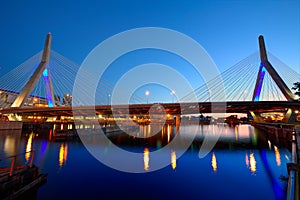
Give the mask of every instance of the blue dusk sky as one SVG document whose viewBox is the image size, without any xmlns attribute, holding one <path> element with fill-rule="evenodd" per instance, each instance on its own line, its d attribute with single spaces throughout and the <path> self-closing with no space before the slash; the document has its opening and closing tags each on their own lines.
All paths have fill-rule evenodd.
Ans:
<svg viewBox="0 0 300 200">
<path fill-rule="evenodd" d="M 195 0 L 182 1 L 172 0 L 166 1 L 160 0 L 135 0 L 71 1 L 46 1 L 41 0 L 37 1 L 0 1 L 0 68 L 1 76 L 17 66 L 38 52 L 43 48 L 44 40 L 47 33 L 51 32 L 53 37 L 52 49 L 76 63 L 81 64 L 92 49 L 106 39 L 118 33 L 131 29 L 143 27 L 161 27 L 171 29 L 187 35 L 202 45 L 214 61 L 221 72 L 258 50 L 258 44 L 257 39 L 260 34 L 264 35 L 268 51 L 299 73 L 300 58 L 300 0 L 260 0 L 246 1 L 216 0 L 208 1 Z M 138 51 L 136 56 L 146 60 L 131 64 L 133 65 L 151 62 L 161 62 L 172 67 L 172 62 L 165 61 L 169 55 L 162 54 L 159 59 L 153 57 L 159 57 L 158 53 L 149 51 L 152 56 L 140 56 Z M 195 79 L 191 78 L 191 85 L 195 87 L 202 85 Z M 149 100 L 159 101 L 158 97 L 149 96 Z M 107 77 L 108 81 L 115 82 L 114 77 Z M 120 59 L 119 63 L 124 64 L 125 60 Z M 148 87 L 142 87 L 143 92 Z M 131 67 L 128 63 L 127 71 Z M 173 98 L 169 96 L 169 101 Z"/>
</svg>

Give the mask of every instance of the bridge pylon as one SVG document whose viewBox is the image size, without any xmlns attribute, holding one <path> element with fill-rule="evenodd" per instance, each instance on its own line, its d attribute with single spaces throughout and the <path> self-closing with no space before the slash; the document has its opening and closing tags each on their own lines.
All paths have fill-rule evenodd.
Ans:
<svg viewBox="0 0 300 200">
<path fill-rule="evenodd" d="M 263 36 L 261 34 L 258 39 L 259 40 L 260 58 L 261 59 L 260 66 L 257 76 L 256 83 L 254 90 L 252 101 L 259 101 L 260 96 L 264 78 L 266 72 L 268 72 L 271 77 L 280 90 L 287 100 L 288 101 L 296 101 L 297 99 L 296 97 L 291 91 L 282 79 L 268 60 L 267 53 Z M 285 111 L 284 117 L 282 121 L 284 123 L 294 123 L 296 120 L 296 109 L 294 108 L 290 108 Z M 260 114 L 252 111 L 249 112 L 252 116 L 254 121 L 259 123 L 264 122 L 264 121 Z"/>
<path fill-rule="evenodd" d="M 49 32 L 46 37 L 41 61 L 37 68 L 34 72 L 21 91 L 11 106 L 12 107 L 20 107 L 24 104 L 25 100 L 30 94 L 40 78 L 41 78 L 42 75 L 45 83 L 46 95 L 48 106 L 49 107 L 55 107 L 54 95 L 52 83 L 50 75 L 49 66 L 50 53 L 50 49 L 52 38 L 51 34 Z"/>
<path fill-rule="evenodd" d="M 260 96 L 264 78 L 266 72 L 268 72 L 282 93 L 288 101 L 295 101 L 296 99 L 295 95 L 290 90 L 282 79 L 268 60 L 265 44 L 264 39 L 262 35 L 260 35 L 258 39 L 259 41 L 260 57 L 261 61 L 259 71 L 257 76 L 256 83 L 253 94 L 252 101 L 259 101 Z"/>
</svg>

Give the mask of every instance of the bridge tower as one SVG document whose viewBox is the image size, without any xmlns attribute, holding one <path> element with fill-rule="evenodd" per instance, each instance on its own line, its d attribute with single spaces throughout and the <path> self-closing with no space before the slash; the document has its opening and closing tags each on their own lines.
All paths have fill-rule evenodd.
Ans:
<svg viewBox="0 0 300 200">
<path fill-rule="evenodd" d="M 266 72 L 268 72 L 280 90 L 287 100 L 288 101 L 296 101 L 297 99 L 295 96 L 287 86 L 268 60 L 267 55 L 266 49 L 263 36 L 261 34 L 258 39 L 259 41 L 260 57 L 261 61 L 259 71 L 257 77 L 253 95 L 252 100 L 253 102 L 259 101 L 263 82 L 264 78 Z M 283 122 L 287 123 L 291 123 L 295 122 L 296 117 L 295 112 L 293 109 L 289 108 L 286 112 L 284 117 Z M 262 118 L 259 113 L 255 113 L 251 111 L 250 112 L 255 122 L 263 122 Z"/>
<path fill-rule="evenodd" d="M 260 96 L 265 73 L 268 72 L 282 93 L 288 101 L 292 101 L 297 100 L 295 96 L 287 86 L 268 60 L 263 36 L 261 34 L 258 39 L 259 41 L 260 57 L 261 61 L 259 71 L 257 76 L 256 83 L 253 94 L 252 101 L 259 101 Z"/>
<path fill-rule="evenodd" d="M 20 107 L 24 104 L 24 100 L 28 97 L 37 83 L 39 79 L 43 76 L 43 79 L 45 83 L 46 94 L 47 104 L 48 102 L 48 107 L 55 107 L 54 95 L 52 83 L 50 75 L 49 67 L 50 49 L 52 38 L 51 34 L 49 33 L 48 32 L 45 42 L 41 61 L 37 68 L 32 75 L 25 85 L 24 87 L 11 106 L 12 107 Z"/>
</svg>

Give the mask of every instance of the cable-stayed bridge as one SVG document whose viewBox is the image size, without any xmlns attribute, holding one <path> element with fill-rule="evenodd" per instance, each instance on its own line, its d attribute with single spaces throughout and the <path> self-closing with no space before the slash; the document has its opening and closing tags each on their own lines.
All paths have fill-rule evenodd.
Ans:
<svg viewBox="0 0 300 200">
<path fill-rule="evenodd" d="M 300 75 L 271 54 L 266 52 L 263 36 L 259 36 L 259 41 L 260 51 L 256 53 L 252 54 L 207 83 L 197 88 L 191 93 L 187 94 L 175 103 L 166 103 L 154 106 L 157 113 L 174 115 L 208 113 L 214 112 L 245 113 L 251 113 L 255 120 L 261 120 L 259 113 L 276 111 L 284 113 L 284 121 L 287 122 L 295 121 L 300 104 L 291 91 L 292 84 L 300 79 Z M 0 104 L 2 114 L 6 114 L 29 115 L 33 113 L 48 116 L 60 116 L 65 115 L 70 116 L 75 112 L 83 114 L 89 113 L 94 109 L 98 115 L 110 115 L 114 112 L 120 114 L 148 114 L 153 104 L 145 104 L 145 99 L 135 95 L 133 98 L 135 102 L 129 105 L 109 105 L 110 101 L 110 95 L 114 86 L 107 81 L 100 80 L 97 91 L 97 106 L 90 105 L 78 107 L 72 107 L 72 91 L 77 72 L 80 66 L 54 51 L 50 50 L 51 40 L 51 36 L 49 33 L 45 43 L 44 50 L 35 55 L 2 77 L 0 79 Z M 211 93 L 207 86 L 208 84 L 217 87 L 224 84 L 224 90 Z M 93 79 L 98 80 L 90 73 L 86 71 L 85 79 Z M 129 106 L 130 113 L 127 112 Z M 222 82 L 219 81 L 221 76 Z M 272 66 L 276 66 L 276 70 Z"/>
</svg>

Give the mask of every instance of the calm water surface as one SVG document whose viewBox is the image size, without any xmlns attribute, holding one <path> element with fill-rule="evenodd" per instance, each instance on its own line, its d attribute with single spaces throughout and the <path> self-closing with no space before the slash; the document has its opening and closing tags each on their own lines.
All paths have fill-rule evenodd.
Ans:
<svg viewBox="0 0 300 200">
<path fill-rule="evenodd" d="M 167 126 L 155 138 L 141 139 L 126 136 L 123 132 L 116 132 L 108 134 L 111 141 L 126 150 L 141 153 L 140 162 L 146 173 L 126 173 L 107 167 L 92 156 L 78 138 L 64 141 L 55 141 L 51 134 L 38 132 L 4 131 L 0 132 L 0 154 L 1 158 L 24 152 L 32 149 L 36 150 L 35 164 L 41 168 L 41 173 L 48 173 L 47 183 L 40 187 L 35 195 L 37 199 L 170 199 L 285 199 L 287 182 L 279 178 L 287 175 L 286 165 L 290 158 L 290 152 L 284 147 L 277 144 L 278 139 L 269 138 L 249 125 L 242 125 L 234 127 L 230 127 L 223 125 L 191 125 L 180 127 L 180 134 L 190 138 L 189 129 L 197 127 L 197 134 L 194 142 L 186 152 L 178 159 L 179 150 L 163 150 L 162 154 L 169 159 L 169 165 L 157 171 L 149 172 L 151 168 L 151 155 L 153 151 L 162 147 L 170 142 L 176 133 L 175 127 Z M 203 139 L 206 134 L 212 134 L 221 131 L 221 136 L 217 144 L 208 155 L 200 159 L 198 153 Z M 20 164 L 28 162 L 30 155 L 26 154 L 17 160 Z M 140 134 L 146 134 L 150 127 L 140 127 Z M 120 165 L 126 162 L 126 158 L 120 160 Z M 90 136 L 91 145 L 93 145 L 93 136 Z M 99 145 L 94 148 L 104 148 Z M 3 161 L 1 165 L 7 164 Z"/>
</svg>

